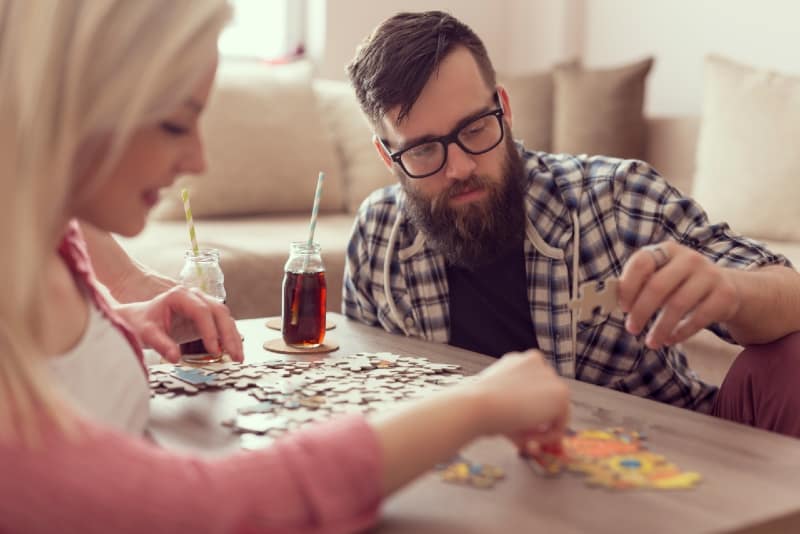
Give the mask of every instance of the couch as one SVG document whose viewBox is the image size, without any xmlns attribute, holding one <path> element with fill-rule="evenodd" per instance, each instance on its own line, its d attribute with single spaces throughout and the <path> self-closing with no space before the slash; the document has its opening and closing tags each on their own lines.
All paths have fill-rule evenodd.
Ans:
<svg viewBox="0 0 800 534">
<path fill-rule="evenodd" d="M 360 113 L 352 91 L 345 82 L 312 79 L 307 66 L 282 67 L 281 73 L 241 65 L 223 66 L 203 124 L 208 152 L 208 172 L 197 178 L 181 178 L 158 204 L 145 231 L 133 239 L 119 239 L 123 247 L 137 260 L 163 273 L 176 276 L 189 240 L 177 190 L 185 186 L 190 190 L 200 246 L 220 249 L 230 309 L 237 318 L 280 315 L 282 268 L 288 256 L 290 241 L 307 240 L 310 212 L 318 169 L 327 172 L 322 206 L 314 239 L 321 244 L 327 273 L 329 311 L 340 311 L 345 249 L 356 209 L 369 192 L 395 181 L 374 152 L 369 127 Z M 645 118 L 646 142 L 643 156 L 684 193 L 692 191 L 700 117 Z M 738 349 L 704 331 L 687 342 L 684 347 L 693 368 L 707 381 L 719 384 Z M 521 97 L 513 118 L 527 136 L 535 138 L 525 115 L 536 116 L 520 87 L 531 80 L 519 79 L 509 80 L 513 107 L 517 91 Z M 775 250 L 786 254 L 796 264 L 800 264 L 800 239 L 768 243 Z"/>
</svg>

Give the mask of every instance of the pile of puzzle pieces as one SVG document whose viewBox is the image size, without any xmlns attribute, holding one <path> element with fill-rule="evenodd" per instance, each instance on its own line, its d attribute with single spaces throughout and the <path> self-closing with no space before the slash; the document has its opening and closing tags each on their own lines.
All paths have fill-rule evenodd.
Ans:
<svg viewBox="0 0 800 534">
<path fill-rule="evenodd" d="M 563 438 L 561 450 L 555 451 L 546 450 L 531 456 L 529 463 L 534 470 L 546 476 L 556 476 L 566 471 L 584 474 L 588 485 L 618 490 L 637 488 L 668 489 L 682 489 L 694 487 L 702 479 L 698 473 L 682 471 L 675 465 L 667 461 L 665 457 L 647 450 L 643 435 L 620 428 L 590 429 L 578 431 L 571 431 Z"/>
<path fill-rule="evenodd" d="M 150 367 L 150 386 L 154 395 L 171 396 L 196 393 L 202 390 L 232 388 L 246 392 L 255 399 L 253 405 L 240 408 L 235 418 L 222 422 L 240 435 L 241 446 L 246 449 L 265 448 L 282 435 L 311 422 L 327 419 L 336 414 L 354 412 L 367 413 L 392 407 L 403 400 L 421 396 L 463 379 L 463 375 L 457 373 L 458 365 L 433 363 L 425 358 L 398 355 L 385 352 L 326 358 L 322 360 L 306 361 L 275 359 L 248 364 L 220 363 L 197 367 L 176 366 L 167 364 Z"/>
</svg>

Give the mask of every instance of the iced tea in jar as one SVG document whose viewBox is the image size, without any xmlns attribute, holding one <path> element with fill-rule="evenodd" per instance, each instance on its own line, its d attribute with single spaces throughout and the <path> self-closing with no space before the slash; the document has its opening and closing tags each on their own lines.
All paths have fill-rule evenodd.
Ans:
<svg viewBox="0 0 800 534">
<path fill-rule="evenodd" d="M 321 257 L 319 243 L 293 242 L 290 249 L 290 255 L 285 265 L 282 292 L 282 333 L 284 342 L 290 346 L 298 348 L 315 348 L 323 344 L 326 328 L 326 301 L 327 293 L 324 264 Z"/>
</svg>

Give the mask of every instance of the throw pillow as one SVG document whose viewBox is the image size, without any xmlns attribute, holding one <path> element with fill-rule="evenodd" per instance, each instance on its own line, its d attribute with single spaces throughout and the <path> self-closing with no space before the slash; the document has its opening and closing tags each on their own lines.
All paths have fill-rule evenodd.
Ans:
<svg viewBox="0 0 800 534">
<path fill-rule="evenodd" d="M 592 70 L 586 69 L 575 63 L 557 66 L 554 71 L 553 151 L 580 154 L 603 155 L 616 157 L 641 159 L 645 158 L 646 138 L 646 124 L 643 113 L 646 78 L 653 64 L 653 58 L 647 58 L 638 62 L 614 69 Z"/>
<path fill-rule="evenodd" d="M 800 181 L 798 177 L 800 158 L 796 145 L 800 136 L 800 77 L 791 77 L 766 70 L 754 68 L 712 56 L 706 59 L 703 107 L 698 144 L 696 172 L 693 187 L 693 196 L 707 211 L 712 220 L 728 222 L 735 231 L 757 238 L 780 240 L 800 240 Z"/>
<path fill-rule="evenodd" d="M 333 144 L 319 114 L 311 86 L 309 65 L 268 66 L 254 61 L 236 61 L 220 64 L 216 87 L 200 125 L 204 135 L 208 169 L 202 176 L 181 177 L 172 188 L 165 191 L 153 214 L 154 218 L 177 219 L 184 217 L 179 192 L 183 186 L 189 189 L 193 214 L 197 218 L 217 216 L 275 213 L 310 213 L 319 170 L 327 173 L 320 211 L 341 211 L 344 205 L 341 173 Z"/>
<path fill-rule="evenodd" d="M 498 74 L 498 82 L 508 90 L 513 116 L 512 130 L 514 138 L 520 140 L 527 149 L 531 150 L 549 152 L 551 148 L 551 135 L 553 115 L 553 78 L 552 71 L 522 75 L 506 75 Z"/>
<path fill-rule="evenodd" d="M 346 210 L 354 213 L 366 197 L 375 190 L 395 183 L 396 179 L 383 162 L 372 143 L 372 130 L 367 119 L 360 108 L 353 89 L 348 82 L 329 80 L 313 80 L 313 88 L 316 95 L 321 115 L 331 134 L 341 162 Z"/>
</svg>

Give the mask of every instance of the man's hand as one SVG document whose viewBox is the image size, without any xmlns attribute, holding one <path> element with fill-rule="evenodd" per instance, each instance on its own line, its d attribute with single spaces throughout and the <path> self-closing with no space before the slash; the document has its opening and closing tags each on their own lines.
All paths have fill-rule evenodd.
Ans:
<svg viewBox="0 0 800 534">
<path fill-rule="evenodd" d="M 154 349 L 170 362 L 177 362 L 180 357 L 179 342 L 196 338 L 198 334 L 207 349 L 213 354 L 228 353 L 233 360 L 239 362 L 243 361 L 243 350 L 241 337 L 227 307 L 196 289 L 189 289 L 178 286 L 148 301 L 123 305 L 115 309 L 128 323 L 144 345 Z M 193 336 L 188 333 L 190 329 L 197 333 Z"/>
<path fill-rule="evenodd" d="M 619 303 L 623 311 L 627 313 L 626 328 L 629 333 L 638 335 L 652 317 L 657 316 L 645 340 L 647 346 L 652 349 L 681 342 L 712 323 L 725 322 L 736 316 L 741 305 L 741 298 L 739 290 L 730 271 L 716 265 L 693 249 L 671 241 L 661 243 L 642 248 L 633 254 L 625 265 L 618 286 Z"/>
</svg>

